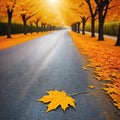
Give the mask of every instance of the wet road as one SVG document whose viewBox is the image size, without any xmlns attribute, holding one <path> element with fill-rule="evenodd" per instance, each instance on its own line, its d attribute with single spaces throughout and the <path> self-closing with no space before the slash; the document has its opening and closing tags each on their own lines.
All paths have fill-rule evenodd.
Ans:
<svg viewBox="0 0 120 120">
<path fill-rule="evenodd" d="M 112 105 L 111 101 L 108 96 L 103 93 L 105 92 L 101 90 L 101 82 L 93 79 L 88 71 L 83 71 L 82 67 L 85 63 L 85 61 L 74 44 L 72 40 L 67 31 L 63 30 L 63 31 L 54 32 L 52 33 L 28 42 L 5 50 L 0 52 L 0 120 L 119 120 L 120 118 L 118 115 L 119 111 Z M 76 92 L 84 92 L 88 91 L 88 94 L 81 94 L 73 97 L 76 101 L 76 109 L 69 107 L 65 113 L 59 107 L 57 110 L 46 113 L 46 104 L 36 102 L 36 100 L 44 95 L 46 90 L 55 90 L 53 89 L 63 90 L 70 94 Z M 87 87 L 91 84 L 95 86 L 95 89 L 90 89 Z"/>
</svg>

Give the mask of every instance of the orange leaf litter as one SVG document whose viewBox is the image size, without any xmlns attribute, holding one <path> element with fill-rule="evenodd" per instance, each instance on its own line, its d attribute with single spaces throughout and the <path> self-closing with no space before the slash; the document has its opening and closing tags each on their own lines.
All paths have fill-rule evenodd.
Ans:
<svg viewBox="0 0 120 120">
<path fill-rule="evenodd" d="M 98 79 L 99 80 L 108 81 L 107 84 L 104 84 L 105 88 L 103 88 L 106 92 L 113 100 L 114 105 L 117 106 L 118 109 L 120 109 L 120 47 L 114 46 L 116 41 L 111 39 L 105 38 L 105 41 L 97 41 L 97 38 L 91 38 L 91 36 L 87 34 L 88 35 L 82 35 L 69 31 L 71 32 L 69 32 L 74 41 L 76 45 L 80 50 L 82 53 L 88 56 L 89 64 L 85 66 L 88 67 L 93 67 L 94 69 L 94 78 Z"/>
<path fill-rule="evenodd" d="M 6 36 L 0 36 L 0 50 L 2 50 L 16 45 L 29 41 L 41 36 L 42 36 L 49 33 L 50 32 L 46 32 L 42 33 L 37 33 L 39 34 L 35 33 L 32 34 L 28 33 L 27 35 L 21 34 L 16 34 L 10 35 L 13 37 L 9 39 L 8 40 Z"/>
</svg>

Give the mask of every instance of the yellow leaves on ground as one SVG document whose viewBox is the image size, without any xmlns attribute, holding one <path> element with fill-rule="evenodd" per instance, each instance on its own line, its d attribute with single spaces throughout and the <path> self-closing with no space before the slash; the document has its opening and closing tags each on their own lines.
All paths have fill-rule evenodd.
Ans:
<svg viewBox="0 0 120 120">
<path fill-rule="evenodd" d="M 96 80 L 100 80 L 109 81 L 107 82 L 112 84 L 110 85 L 111 84 L 104 85 L 107 87 L 103 89 L 107 92 L 107 93 L 113 100 L 115 105 L 120 109 L 120 47 L 114 46 L 116 42 L 116 41 L 111 39 L 105 38 L 105 41 L 97 41 L 97 38 L 91 38 L 90 35 L 81 35 L 76 33 L 70 32 L 69 32 L 78 48 L 80 48 L 81 52 L 86 55 L 88 55 L 89 60 L 89 64 L 85 66 L 94 68 L 94 72 L 95 74 L 94 78 L 98 79 Z"/>
<path fill-rule="evenodd" d="M 16 45 L 19 44 L 23 43 L 36 38 L 46 34 L 50 32 L 45 32 L 43 33 L 37 33 L 39 34 L 35 33 L 31 34 L 33 35 L 29 34 L 26 35 L 22 34 L 16 34 L 12 35 L 12 38 L 11 39 L 7 39 L 7 37 L 5 36 L 1 36 L 0 39 L 0 50 L 2 50 Z"/>
<path fill-rule="evenodd" d="M 88 88 L 92 89 L 96 88 L 92 85 L 88 86 Z"/>
<path fill-rule="evenodd" d="M 38 99 L 38 102 L 49 103 L 47 106 L 48 108 L 46 112 L 50 112 L 49 111 L 57 109 L 58 106 L 62 106 L 60 107 L 65 111 L 67 107 L 68 109 L 68 105 L 69 105 L 75 108 L 75 100 L 71 97 L 66 94 L 66 92 L 62 91 L 54 90 L 52 91 L 47 91 L 48 96 L 47 94 L 47 96 L 43 96 L 42 98 Z"/>
<path fill-rule="evenodd" d="M 109 84 L 105 84 L 103 85 L 107 87 L 102 89 L 106 91 L 106 95 L 107 94 L 113 99 L 114 103 L 114 105 L 118 107 L 119 110 L 120 108 L 120 81 L 119 83 Z"/>
<path fill-rule="evenodd" d="M 82 67 L 83 70 L 87 70 L 87 67 L 85 66 Z"/>
</svg>

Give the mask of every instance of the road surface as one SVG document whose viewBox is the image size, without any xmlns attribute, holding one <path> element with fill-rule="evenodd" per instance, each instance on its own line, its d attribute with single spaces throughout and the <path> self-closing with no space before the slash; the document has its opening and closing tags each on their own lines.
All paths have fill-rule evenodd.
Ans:
<svg viewBox="0 0 120 120">
<path fill-rule="evenodd" d="M 0 120 L 120 120 L 119 111 L 112 105 L 111 101 L 108 96 L 103 93 L 105 92 L 101 90 L 101 82 L 95 80 L 91 77 L 91 73 L 82 69 L 82 67 L 86 62 L 83 57 L 79 52 L 72 40 L 67 31 L 63 30 L 61 31 L 55 32 L 36 39 L 8 49 L 0 51 Z M 46 113 L 46 104 L 36 102 L 36 100 L 46 94 L 45 91 L 48 90 L 54 90 L 54 89 L 66 91 L 69 94 L 76 92 L 84 92 L 88 91 L 88 94 L 82 94 L 74 96 L 74 98 L 76 101 L 76 109 L 69 107 L 64 113 L 59 106 L 57 110 Z M 94 85 L 96 89 L 89 89 L 88 86 L 90 85 Z"/>
</svg>

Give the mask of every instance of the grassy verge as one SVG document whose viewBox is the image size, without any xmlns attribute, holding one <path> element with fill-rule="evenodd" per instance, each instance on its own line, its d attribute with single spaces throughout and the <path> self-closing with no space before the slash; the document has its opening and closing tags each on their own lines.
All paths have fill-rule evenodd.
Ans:
<svg viewBox="0 0 120 120">
<path fill-rule="evenodd" d="M 23 24 L 12 23 L 11 26 L 11 34 L 18 34 L 23 33 L 24 29 L 24 28 Z M 8 34 L 7 33 L 7 23 L 1 22 L 0 23 L 0 36 Z M 27 31 L 28 33 L 32 32 L 36 32 L 36 27 L 34 26 L 27 25 Z M 41 27 L 39 27 L 38 29 L 39 33 L 41 31 Z"/>
<path fill-rule="evenodd" d="M 104 25 L 104 34 L 113 36 L 117 36 L 118 32 L 119 22 L 117 21 L 112 21 L 110 22 L 106 22 Z M 86 26 L 86 31 L 90 31 L 89 32 L 91 31 L 91 26 L 89 22 Z M 98 32 L 98 25 L 96 22 L 95 27 L 95 32 Z"/>
<path fill-rule="evenodd" d="M 106 81 L 106 84 L 103 84 L 103 88 L 110 97 L 112 98 L 113 102 L 114 105 L 117 106 L 118 109 L 120 109 L 120 59 L 119 61 L 120 55 L 120 47 L 118 47 L 114 46 L 115 42 L 117 42 L 111 39 L 105 38 L 105 41 L 97 41 L 97 38 L 91 38 L 90 35 L 81 35 L 70 31 L 69 33 L 73 39 L 73 40 L 78 48 L 79 48 L 82 53 L 88 56 L 89 60 L 89 64 L 85 66 L 87 67 L 85 68 L 90 67 L 94 68 L 94 76 L 92 76 L 98 80 L 105 81 Z"/>
</svg>

